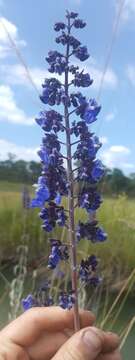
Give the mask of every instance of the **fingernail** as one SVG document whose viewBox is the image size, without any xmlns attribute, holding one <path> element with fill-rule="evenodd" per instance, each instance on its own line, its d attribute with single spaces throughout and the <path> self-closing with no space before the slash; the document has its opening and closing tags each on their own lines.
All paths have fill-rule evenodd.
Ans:
<svg viewBox="0 0 135 360">
<path fill-rule="evenodd" d="M 85 330 L 83 337 L 83 341 L 87 347 L 88 347 L 93 351 L 97 351 L 97 348 L 98 350 L 101 346 L 101 342 L 100 339 L 97 334 L 96 334 L 91 330 L 87 330 L 86 332 Z"/>
</svg>

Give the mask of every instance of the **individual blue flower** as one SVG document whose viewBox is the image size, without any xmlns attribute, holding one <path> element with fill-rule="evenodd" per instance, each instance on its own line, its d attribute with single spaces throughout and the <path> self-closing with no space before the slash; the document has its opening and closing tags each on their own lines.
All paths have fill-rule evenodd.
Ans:
<svg viewBox="0 0 135 360">
<path fill-rule="evenodd" d="M 86 46 L 79 46 L 78 48 L 74 50 L 74 54 L 76 57 L 77 58 L 81 61 L 84 61 L 88 59 L 89 58 L 89 54 Z"/>
<path fill-rule="evenodd" d="M 75 19 L 73 25 L 74 27 L 78 29 L 78 28 L 82 29 L 83 28 L 86 26 L 86 22 L 82 21 L 84 20 L 79 19 Z"/>
<path fill-rule="evenodd" d="M 58 247 L 54 246 L 53 248 L 52 246 L 52 250 L 48 260 L 48 267 L 52 269 L 54 269 L 58 264 L 61 258 L 60 257 L 60 253 Z"/>
<path fill-rule="evenodd" d="M 56 24 L 55 22 L 54 29 L 55 31 L 59 31 L 65 29 L 66 25 L 62 22 L 57 22 Z"/>
<path fill-rule="evenodd" d="M 53 106 L 56 104 L 57 100 L 57 97 L 60 93 L 61 95 L 61 85 L 60 81 L 54 78 L 49 78 L 51 79 L 45 79 L 45 83 L 42 85 L 43 89 L 42 95 L 40 97 L 41 101 L 45 104 L 47 104 Z"/>
<path fill-rule="evenodd" d="M 43 162 L 44 163 L 47 165 L 49 164 L 49 156 L 45 147 L 41 146 L 40 150 L 38 150 L 38 154 L 40 157 L 40 158 Z"/>
<path fill-rule="evenodd" d="M 51 232 L 52 231 L 54 226 L 53 225 L 52 223 L 47 220 L 49 219 L 44 220 L 44 221 L 42 225 L 42 229 L 47 232 Z"/>
<path fill-rule="evenodd" d="M 59 131 L 63 131 L 62 119 L 62 115 L 59 113 L 53 110 L 48 110 L 50 111 L 41 111 L 38 118 L 36 118 L 36 121 L 41 128 L 45 131 L 50 132 L 52 129 L 56 134 Z"/>
<path fill-rule="evenodd" d="M 96 191 L 92 189 L 87 189 L 83 188 L 78 197 L 78 205 L 82 208 L 87 209 L 85 210 L 89 213 L 93 213 L 92 212 L 97 210 L 100 206 L 102 202 L 102 199 L 100 194 Z"/>
<path fill-rule="evenodd" d="M 51 253 L 48 260 L 48 267 L 52 269 L 55 269 L 58 264 L 61 260 L 68 260 L 69 256 L 68 252 L 68 248 L 67 246 L 62 244 L 61 241 L 53 239 L 50 239 L 51 247 Z"/>
<path fill-rule="evenodd" d="M 96 160 L 95 162 L 94 160 L 93 167 L 91 173 L 92 179 L 97 182 L 98 181 L 100 181 L 104 174 L 105 170 L 101 161 L 100 160 Z"/>
<path fill-rule="evenodd" d="M 67 13 L 66 17 L 69 18 L 74 19 L 78 17 L 78 13 L 74 12 L 67 12 Z"/>
<path fill-rule="evenodd" d="M 23 307 L 23 308 L 25 311 L 30 309 L 30 308 L 38 306 L 38 302 L 37 301 L 34 297 L 33 295 L 29 294 L 24 300 L 23 298 L 21 302 Z"/>
<path fill-rule="evenodd" d="M 107 235 L 101 227 L 98 227 L 96 230 L 96 241 L 102 242 L 106 240 L 107 239 Z"/>
<path fill-rule="evenodd" d="M 73 84 L 78 87 L 89 87 L 93 82 L 93 80 L 91 79 L 89 74 L 88 73 L 84 74 L 83 71 L 82 72 L 78 73 L 80 72 L 76 72 L 75 75 L 74 79 L 72 81 Z"/>
<path fill-rule="evenodd" d="M 72 292 L 70 293 L 62 292 L 59 297 L 59 307 L 60 305 L 63 309 L 67 309 L 70 310 L 73 306 L 75 302 L 74 294 Z"/>
<path fill-rule="evenodd" d="M 84 238 L 86 238 L 92 242 L 92 243 L 101 242 L 105 241 L 107 239 L 107 235 L 102 228 L 98 227 L 97 224 L 98 223 L 97 220 L 93 220 L 92 222 L 88 222 L 84 223 L 80 221 L 79 222 L 77 226 L 76 233 L 76 237 L 78 241 L 79 241 Z"/>
<path fill-rule="evenodd" d="M 43 184 L 44 185 L 39 185 L 37 188 L 36 192 L 36 196 L 35 199 L 33 199 L 31 203 L 31 207 L 42 207 L 47 200 L 49 200 L 50 196 L 50 192 L 47 186 Z"/>
<path fill-rule="evenodd" d="M 56 223 L 60 226 L 64 226 L 66 222 L 67 217 L 66 216 L 63 208 L 59 209 L 58 208 L 57 214 L 57 218 Z"/>
<path fill-rule="evenodd" d="M 101 109 L 101 105 L 100 107 L 94 99 L 90 99 L 89 103 L 85 110 L 83 117 L 83 118 L 86 122 L 86 123 L 90 124 L 97 120 L 97 116 Z"/>
</svg>

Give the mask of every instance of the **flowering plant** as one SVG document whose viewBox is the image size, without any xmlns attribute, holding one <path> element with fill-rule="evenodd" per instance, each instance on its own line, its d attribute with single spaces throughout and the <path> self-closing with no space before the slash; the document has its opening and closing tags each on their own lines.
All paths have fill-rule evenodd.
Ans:
<svg viewBox="0 0 135 360">
<path fill-rule="evenodd" d="M 74 29 L 81 29 L 85 27 L 86 23 L 78 17 L 78 14 L 74 12 L 66 12 L 66 22 L 59 22 L 55 24 L 54 30 L 61 33 L 56 38 L 56 43 L 65 46 L 65 54 L 57 51 L 49 51 L 48 55 L 46 59 L 49 65 L 49 72 L 58 75 L 45 79 L 43 86 L 43 91 L 40 97 L 43 104 L 54 107 L 54 110 L 48 107 L 42 111 L 36 121 L 39 126 L 43 129 L 43 135 L 42 144 L 38 152 L 42 165 L 42 173 L 38 180 L 35 199 L 32 202 L 32 207 L 38 207 L 41 209 L 39 215 L 43 222 L 42 227 L 44 231 L 50 232 L 57 226 L 68 228 L 68 239 L 67 243 L 62 243 L 60 239 L 50 238 L 50 245 L 51 251 L 48 261 L 48 268 L 55 269 L 60 261 L 70 261 L 71 265 L 72 281 L 72 287 L 69 292 L 62 291 L 59 296 L 59 304 L 64 308 L 69 308 L 74 307 L 75 329 L 79 329 L 78 302 L 78 280 L 82 281 L 84 285 L 98 285 L 100 279 L 97 274 L 97 269 L 98 261 L 95 255 L 91 255 L 86 259 L 82 259 L 81 263 L 77 265 L 77 243 L 82 239 L 86 238 L 93 243 L 105 241 L 107 235 L 99 225 L 96 219 L 96 210 L 99 208 L 102 201 L 101 196 L 98 190 L 98 183 L 101 179 L 104 173 L 104 168 L 100 160 L 96 160 L 96 155 L 101 146 L 99 139 L 89 128 L 89 125 L 96 121 L 101 108 L 97 103 L 95 99 L 88 99 L 81 92 L 76 90 L 78 87 L 85 88 L 91 86 L 93 81 L 88 73 L 83 70 L 80 71 L 78 65 L 70 63 L 71 55 L 83 62 L 89 58 L 88 50 L 86 46 L 82 46 L 80 41 L 70 33 Z M 30 295 L 22 301 L 25 309 L 32 306 L 41 305 L 52 305 L 53 299 L 47 295 L 47 284 L 45 284 L 41 290 L 45 292 L 44 301 L 41 302 L 41 297 L 35 298 Z M 88 215 L 88 221 L 75 224 L 75 207 L 85 209 Z M 62 197 L 68 198 L 68 207 L 64 208 L 62 201 Z M 56 106 L 65 108 L 63 114 L 58 111 Z M 72 119 L 72 115 L 76 115 L 79 119 L 78 121 Z M 78 195 L 75 188 L 77 182 L 79 185 Z M 75 169 L 74 161 L 78 164 Z M 75 91 L 72 91 L 74 86 Z"/>
</svg>

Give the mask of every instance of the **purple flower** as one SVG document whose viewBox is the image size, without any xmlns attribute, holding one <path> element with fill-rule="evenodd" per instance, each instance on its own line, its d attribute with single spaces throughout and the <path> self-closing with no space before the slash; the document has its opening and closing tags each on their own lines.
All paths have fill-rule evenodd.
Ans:
<svg viewBox="0 0 135 360">
<path fill-rule="evenodd" d="M 80 61 L 84 61 L 88 59 L 89 57 L 88 50 L 87 52 L 87 47 L 85 46 L 82 46 L 78 47 L 78 48 L 74 50 L 74 53 L 75 57 L 79 59 Z"/>
<path fill-rule="evenodd" d="M 72 292 L 70 293 L 62 292 L 60 296 L 59 297 L 59 307 L 60 305 L 63 309 L 67 309 L 70 310 L 73 306 L 75 302 L 74 294 Z"/>
<path fill-rule="evenodd" d="M 102 242 L 106 240 L 107 239 L 107 235 L 101 227 L 98 227 L 96 230 L 96 241 Z"/>
<path fill-rule="evenodd" d="M 83 72 L 80 73 L 78 72 L 75 73 L 75 77 L 72 81 L 73 84 L 78 87 L 86 87 L 90 86 L 93 82 L 93 80 L 91 79 L 89 74 L 88 73 L 84 74 L 83 73 Z"/>
<path fill-rule="evenodd" d="M 105 169 L 104 168 L 101 161 L 100 160 L 96 160 L 93 164 L 93 167 L 91 173 L 92 179 L 97 182 L 97 181 L 101 180 L 102 176 L 103 177 Z"/>
<path fill-rule="evenodd" d="M 107 239 L 107 235 L 102 228 L 98 227 L 97 225 L 97 221 L 90 222 L 84 223 L 80 221 L 79 222 L 76 231 L 76 237 L 78 241 L 79 241 L 84 238 L 86 238 L 92 242 L 93 243 L 102 242 L 106 240 Z"/>
<path fill-rule="evenodd" d="M 43 92 L 41 96 L 40 97 L 41 101 L 45 104 L 51 105 L 52 106 L 56 104 L 57 102 L 57 96 L 60 95 L 61 97 L 61 83 L 57 79 L 53 78 L 49 79 L 46 79 L 44 84 L 42 85 L 43 89 Z"/>
<path fill-rule="evenodd" d="M 78 13 L 72 12 L 68 12 L 66 16 L 67 17 L 71 18 L 72 19 L 76 19 L 74 18 L 78 17 Z"/>
<path fill-rule="evenodd" d="M 59 31 L 65 29 L 66 26 L 65 25 L 63 22 L 57 22 L 59 23 L 55 23 L 54 28 L 55 31 Z"/>
<path fill-rule="evenodd" d="M 85 88 L 91 85 L 93 81 L 89 73 L 80 70 L 78 65 L 71 64 L 71 56 L 74 56 L 81 61 L 85 61 L 90 57 L 86 46 L 81 45 L 80 40 L 72 34 L 72 28 L 79 29 L 84 28 L 86 24 L 83 20 L 79 19 L 77 13 L 66 11 L 66 22 L 57 22 L 54 26 L 55 32 L 60 32 L 56 38 L 56 43 L 65 46 L 65 51 L 60 52 L 56 50 L 48 52 L 46 60 L 49 65 L 49 72 L 52 74 L 64 75 L 62 82 L 53 75 L 45 80 L 42 86 L 43 90 L 40 99 L 45 106 L 36 119 L 37 124 L 42 128 L 43 132 L 42 142 L 38 154 L 41 162 L 42 170 L 41 175 L 38 180 L 35 198 L 32 202 L 32 207 L 41 207 L 39 215 L 42 222 L 42 229 L 46 232 L 50 233 L 58 227 L 64 227 L 69 233 L 68 238 L 72 240 L 68 245 L 55 238 L 50 238 L 50 254 L 48 258 L 48 269 L 54 269 L 56 279 L 58 274 L 62 269 L 62 261 L 69 263 L 69 249 L 72 254 L 73 263 L 72 266 L 72 278 L 77 282 L 78 275 L 84 286 L 90 285 L 97 286 L 101 280 L 97 273 L 98 262 L 95 255 L 90 255 L 87 259 L 83 259 L 79 267 L 75 264 L 73 251 L 77 252 L 77 241 L 86 239 L 94 244 L 105 241 L 107 237 L 106 233 L 98 224 L 96 217 L 96 212 L 99 208 L 102 201 L 98 188 L 98 183 L 101 179 L 104 173 L 104 168 L 100 160 L 96 159 L 97 153 L 101 146 L 99 139 L 89 128 L 92 123 L 96 121 L 101 108 L 97 103 L 95 99 L 89 99 L 75 88 L 80 87 Z M 30 294 L 23 302 L 26 309 L 32 306 L 48 306 L 53 304 L 53 300 L 49 292 L 48 287 L 44 286 L 39 288 L 34 297 Z M 70 284 L 74 281 L 68 283 L 68 291 L 64 292 L 64 278 L 61 285 L 61 292 L 57 299 L 60 306 L 65 309 L 70 309 L 77 301 L 75 296 L 77 289 L 73 290 Z M 77 206 L 86 210 L 89 220 L 85 222 L 79 221 L 76 227 L 74 212 Z M 65 199 L 62 199 L 63 196 L 68 198 L 68 207 L 64 208 Z M 79 122 L 72 118 L 73 114 L 79 116 Z M 56 110 L 59 104 L 62 109 L 62 114 Z M 74 169 L 74 161 L 75 159 L 77 168 Z M 54 111 L 49 107 L 54 106 Z M 61 136 L 60 131 L 66 136 Z M 73 141 L 75 136 L 78 141 Z M 71 80 L 68 78 L 71 72 Z M 72 91 L 74 85 L 75 91 Z"/>
<path fill-rule="evenodd" d="M 100 206 L 102 202 L 101 196 L 98 192 L 93 189 L 84 189 L 86 188 L 82 189 L 78 197 L 78 205 L 82 208 L 86 209 L 87 212 L 90 213 L 97 210 Z"/>
<path fill-rule="evenodd" d="M 73 24 L 75 28 L 78 28 L 76 29 L 80 28 L 80 29 L 85 27 L 86 25 L 86 24 L 83 20 L 79 19 L 76 19 Z"/>
<path fill-rule="evenodd" d="M 62 115 L 59 113 L 53 110 L 48 110 L 50 111 L 44 111 L 40 112 L 40 117 L 35 119 L 39 126 L 40 125 L 43 130 L 49 132 L 52 130 L 56 133 L 59 131 L 63 131 L 62 119 Z"/>
<path fill-rule="evenodd" d="M 56 225 L 56 224 L 60 226 L 64 226 L 66 222 L 67 218 L 65 214 L 64 208 L 62 206 L 58 206 L 54 203 L 53 202 L 49 202 L 49 206 L 46 208 L 42 208 L 40 213 L 39 215 L 43 222 L 42 228 L 46 231 L 50 232 Z"/>
<path fill-rule="evenodd" d="M 97 116 L 101 109 L 101 106 L 98 106 L 97 102 L 93 99 L 90 99 L 89 103 L 85 110 L 83 117 L 83 118 L 86 122 L 86 123 L 90 124 L 95 121 L 97 120 Z"/>
<path fill-rule="evenodd" d="M 52 251 L 49 257 L 48 262 L 48 267 L 52 269 L 54 269 L 57 265 L 59 262 L 61 258 L 60 259 L 60 255 L 58 247 L 54 246 L 56 247 L 52 247 Z"/>
<path fill-rule="evenodd" d="M 21 300 L 23 308 L 25 311 L 30 309 L 30 308 L 38 306 L 38 302 L 37 301 L 33 296 L 34 295 L 29 294 L 25 299 L 22 299 L 22 302 Z"/>
<path fill-rule="evenodd" d="M 51 253 L 49 257 L 48 263 L 48 267 L 52 269 L 56 268 L 56 267 L 61 260 L 68 260 L 69 256 L 68 251 L 68 247 L 66 245 L 62 245 L 61 241 L 53 239 L 50 239 L 51 245 Z"/>
<path fill-rule="evenodd" d="M 36 195 L 35 200 L 34 198 L 31 202 L 31 207 L 40 207 L 44 206 L 44 204 L 48 199 L 49 201 L 50 195 L 50 193 L 48 187 L 45 185 L 38 185 L 36 192 Z"/>
</svg>

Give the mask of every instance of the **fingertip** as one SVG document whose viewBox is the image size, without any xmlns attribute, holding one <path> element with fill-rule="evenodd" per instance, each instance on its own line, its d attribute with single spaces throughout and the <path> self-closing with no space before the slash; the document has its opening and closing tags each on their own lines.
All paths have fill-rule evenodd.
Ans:
<svg viewBox="0 0 135 360">
<path fill-rule="evenodd" d="M 113 351 L 119 347 L 120 343 L 120 339 L 118 335 L 114 333 L 110 332 L 104 332 L 104 352 L 106 352 Z"/>
</svg>

